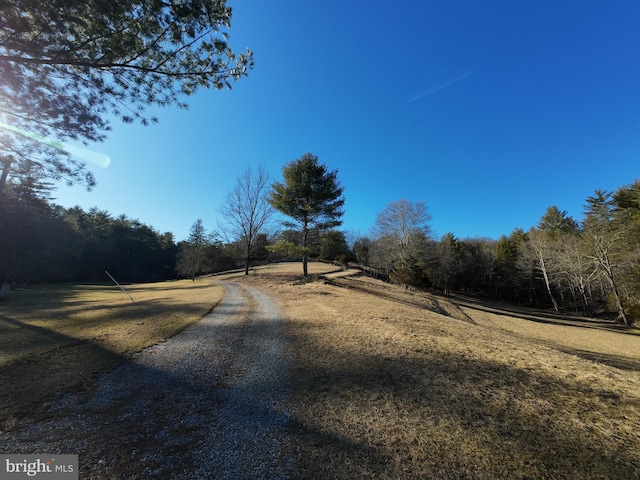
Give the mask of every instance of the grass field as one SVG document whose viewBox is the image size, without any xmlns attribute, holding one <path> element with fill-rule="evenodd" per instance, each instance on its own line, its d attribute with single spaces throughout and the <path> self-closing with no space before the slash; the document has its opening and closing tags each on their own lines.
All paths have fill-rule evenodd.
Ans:
<svg viewBox="0 0 640 480">
<path fill-rule="evenodd" d="M 579 319 L 558 324 L 536 321 L 489 308 L 480 308 L 442 298 L 372 284 L 373 291 L 360 291 L 347 281 L 341 288 L 338 273 L 332 285 L 322 281 L 300 282 L 300 263 L 257 268 L 248 279 L 237 273 L 215 277 L 250 283 L 277 300 L 284 319 L 292 365 L 291 415 L 302 465 L 301 478 L 399 478 L 610 479 L 640 478 L 640 337 L 633 331 L 622 333 Z M 133 352 L 179 330 L 199 318 L 220 300 L 224 290 L 209 279 L 127 287 L 137 302 L 133 303 L 117 289 L 92 286 L 59 287 L 21 291 L 0 306 L 0 414 L 3 419 L 32 412 L 36 405 L 69 388 L 89 388 L 94 374 L 113 367 Z M 332 266 L 310 263 L 310 274 L 322 274 L 335 270 Z"/>
<path fill-rule="evenodd" d="M 565 352 L 572 349 L 626 358 L 632 366 L 640 360 L 640 337 L 607 331 L 543 324 L 462 307 L 465 320 L 439 314 L 398 300 L 319 283 L 298 284 L 292 276 L 265 274 L 247 280 L 276 298 L 287 323 L 294 366 L 294 419 L 303 466 L 302 478 L 523 478 L 640 478 L 640 374 L 634 368 L 615 368 Z M 458 310 L 445 299 L 436 299 L 443 314 Z"/>
<path fill-rule="evenodd" d="M 88 387 L 96 374 L 114 368 L 133 353 L 172 335 L 200 319 L 222 299 L 225 290 L 208 278 L 194 282 L 189 280 L 148 284 L 129 285 L 125 287 L 135 301 L 131 301 L 123 292 L 113 286 L 89 285 L 63 285 L 41 286 L 13 291 L 10 299 L 0 303 L 0 386 L 0 418 L 9 421 L 13 415 L 31 415 L 37 412 L 40 406 L 65 390 Z"/>
</svg>

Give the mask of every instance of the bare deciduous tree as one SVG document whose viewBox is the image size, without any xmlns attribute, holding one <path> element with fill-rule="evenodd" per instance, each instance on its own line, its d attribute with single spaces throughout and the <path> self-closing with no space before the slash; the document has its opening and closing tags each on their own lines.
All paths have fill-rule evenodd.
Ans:
<svg viewBox="0 0 640 480">
<path fill-rule="evenodd" d="M 371 256 L 374 266 L 389 274 L 391 278 L 406 285 L 412 285 L 425 284 L 427 279 L 426 275 L 427 259 L 431 254 L 429 246 L 430 236 L 430 229 L 428 222 L 431 218 L 424 202 L 411 202 L 407 200 L 401 200 L 390 203 L 377 215 L 375 230 L 377 236 Z"/>
<path fill-rule="evenodd" d="M 631 320 L 627 317 L 623 303 L 620 288 L 620 278 L 625 270 L 630 268 L 629 258 L 626 254 L 625 247 L 629 242 L 626 236 L 626 225 L 616 225 L 613 219 L 613 209 L 614 205 L 611 192 L 596 190 L 593 196 L 587 198 L 586 215 L 583 231 L 583 238 L 587 251 L 586 255 L 592 262 L 595 269 L 599 271 L 610 285 L 620 319 L 628 326 L 632 324 Z"/>
<path fill-rule="evenodd" d="M 545 284 L 546 290 L 549 296 L 555 311 L 559 311 L 559 307 L 551 288 L 550 269 L 550 264 L 555 260 L 555 251 L 553 243 L 553 239 L 546 235 L 543 231 L 532 228 L 528 233 L 528 240 L 527 244 L 530 248 L 531 254 L 535 259 L 536 268 L 541 274 Z"/>
<path fill-rule="evenodd" d="M 378 214 L 376 221 L 376 232 L 379 238 L 387 238 L 391 240 L 391 253 L 398 259 L 401 266 L 405 266 L 410 242 L 412 235 L 418 232 L 423 234 L 428 238 L 430 234 L 430 229 L 428 223 L 431 217 L 424 202 L 413 202 L 403 199 L 404 200 L 394 201 L 387 205 L 383 211 Z"/>
<path fill-rule="evenodd" d="M 249 274 L 252 251 L 258 234 L 264 229 L 273 213 L 273 209 L 267 200 L 267 196 L 269 188 L 269 176 L 261 164 L 255 171 L 248 167 L 243 174 L 239 177 L 233 190 L 228 193 L 220 210 L 223 215 L 228 226 L 228 231 L 244 246 L 245 268 L 245 275 Z"/>
</svg>

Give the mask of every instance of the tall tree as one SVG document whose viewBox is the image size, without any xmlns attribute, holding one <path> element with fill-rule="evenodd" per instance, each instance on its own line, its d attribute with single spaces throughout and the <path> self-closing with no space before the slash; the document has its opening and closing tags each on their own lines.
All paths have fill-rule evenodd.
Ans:
<svg viewBox="0 0 640 480">
<path fill-rule="evenodd" d="M 577 229 L 574 233 L 569 233 L 563 236 L 559 245 L 561 254 L 559 258 L 559 266 L 561 274 L 566 280 L 571 294 L 577 309 L 579 304 L 584 315 L 595 314 L 593 306 L 593 297 L 592 292 L 595 281 L 598 276 L 598 272 L 593 266 L 586 254 L 580 231 Z"/>
<path fill-rule="evenodd" d="M 564 234 L 576 232 L 575 231 L 578 225 L 572 217 L 568 215 L 567 210 L 561 210 L 556 206 L 552 206 L 547 208 L 547 209 L 538 222 L 537 229 L 545 233 L 549 237 L 554 240 L 559 238 Z"/>
<path fill-rule="evenodd" d="M 459 287 L 464 289 L 468 293 L 475 292 L 492 293 L 492 285 L 495 272 L 495 255 L 496 241 L 488 238 L 468 238 L 459 241 L 460 273 L 460 280 Z"/>
<path fill-rule="evenodd" d="M 273 213 L 273 209 L 267 200 L 269 185 L 269 177 L 262 164 L 255 172 L 249 168 L 239 177 L 233 190 L 228 193 L 220 210 L 223 215 L 232 235 L 243 245 L 244 255 L 245 275 L 248 275 L 253 250 L 258 236 L 265 227 Z"/>
<path fill-rule="evenodd" d="M 539 272 L 544 282 L 545 288 L 555 311 L 559 310 L 553 286 L 560 287 L 556 289 L 564 301 L 564 293 L 563 284 L 567 278 L 562 267 L 564 254 L 563 249 L 563 241 L 566 237 L 575 233 L 578 227 L 577 223 L 568 215 L 567 211 L 561 210 L 556 205 L 547 208 L 535 227 L 529 230 L 526 243 L 536 271 Z"/>
<path fill-rule="evenodd" d="M 372 242 L 371 238 L 365 235 L 358 235 L 353 243 L 353 248 L 354 254 L 358 263 L 363 267 L 368 267 L 370 260 L 370 251 L 372 246 Z"/>
<path fill-rule="evenodd" d="M 324 230 L 341 225 L 342 209 L 345 201 L 343 195 L 344 190 L 337 177 L 338 170 L 328 171 L 326 165 L 318 163 L 318 157 L 309 153 L 283 166 L 283 182 L 273 182 L 268 202 L 276 209 L 293 220 L 282 223 L 289 228 L 300 227 L 302 240 L 301 249 L 304 276 L 308 276 L 308 249 L 309 231 L 313 228 Z"/>
<path fill-rule="evenodd" d="M 441 237 L 437 247 L 437 282 L 439 287 L 442 288 L 444 294 L 449 296 L 455 277 L 462 270 L 461 260 L 461 246 L 460 242 L 451 231 Z"/>
<path fill-rule="evenodd" d="M 420 231 L 429 237 L 430 229 L 428 223 L 431 219 L 431 215 L 428 214 L 426 205 L 423 201 L 413 202 L 404 199 L 397 201 L 391 202 L 377 215 L 376 222 L 376 231 L 379 236 L 389 236 L 395 239 L 397 244 L 400 249 L 405 249 L 408 245 L 411 234 Z"/>
<path fill-rule="evenodd" d="M 627 298 L 628 307 L 636 319 L 640 319 L 640 180 L 636 180 L 631 184 L 620 187 L 614 194 L 614 220 L 619 225 L 624 225 L 627 240 L 626 245 L 629 268 L 626 269 L 623 279 L 627 288 L 623 289 Z"/>
<path fill-rule="evenodd" d="M 615 224 L 614 219 L 614 206 L 613 193 L 596 189 L 593 196 L 588 197 L 585 209 L 585 219 L 583 223 L 583 237 L 587 250 L 587 257 L 591 259 L 594 268 L 600 271 L 610 286 L 615 302 L 617 311 L 620 318 L 627 326 L 632 324 L 626 313 L 620 287 L 620 280 L 625 269 L 629 267 L 628 258 L 625 254 L 625 247 L 629 241 L 625 224 Z"/>
<path fill-rule="evenodd" d="M 188 240 L 180 245 L 180 251 L 178 255 L 178 260 L 176 265 L 176 269 L 180 274 L 189 276 L 195 281 L 196 276 L 202 272 L 207 263 L 207 248 L 210 244 L 210 238 L 205 229 L 201 219 L 197 219 L 190 229 Z"/>
<path fill-rule="evenodd" d="M 498 298 L 507 298 L 513 301 L 521 301 L 520 295 L 526 287 L 522 284 L 521 271 L 526 272 L 527 277 L 530 277 L 531 265 L 528 261 L 522 270 L 521 266 L 524 247 L 526 243 L 526 234 L 521 228 L 515 228 L 509 236 L 503 235 L 496 241 L 495 254 L 494 274 L 495 288 L 495 293 Z M 530 278 L 524 278 L 527 285 L 530 283 Z"/>
<path fill-rule="evenodd" d="M 555 251 L 554 249 L 553 240 L 542 231 L 532 228 L 528 233 L 526 246 L 527 245 L 534 260 L 535 268 L 541 275 L 545 285 L 546 291 L 551 301 L 555 312 L 559 311 L 558 304 L 551 288 L 551 283 L 550 274 Z"/>
<path fill-rule="evenodd" d="M 393 277 L 405 279 L 415 278 L 417 272 L 416 258 L 421 258 L 420 263 L 424 260 L 424 252 L 418 252 L 417 245 L 425 244 L 430 236 L 430 227 L 428 223 L 431 217 L 424 202 L 413 202 L 403 199 L 389 204 L 378 214 L 376 220 L 375 231 L 378 237 L 376 242 L 375 255 L 378 265 L 388 272 Z"/>
<path fill-rule="evenodd" d="M 227 43 L 227 31 L 230 27 L 231 9 L 224 0 L 147 0 L 117 1 L 89 0 L 78 2 L 59 0 L 43 2 L 35 0 L 15 0 L 0 4 L 0 104 L 4 124 L 0 126 L 0 152 L 6 171 L 28 160 L 39 162 L 52 178 L 93 186 L 95 180 L 84 164 L 65 153 L 60 143 L 43 139 L 50 136 L 60 140 L 102 141 L 109 126 L 104 114 L 114 114 L 126 122 L 138 120 L 144 124 L 157 119 L 144 115 L 148 105 L 187 107 L 183 97 L 193 94 L 199 88 L 231 88 L 231 81 L 243 77 L 253 65 L 251 50 L 236 56 Z"/>
</svg>

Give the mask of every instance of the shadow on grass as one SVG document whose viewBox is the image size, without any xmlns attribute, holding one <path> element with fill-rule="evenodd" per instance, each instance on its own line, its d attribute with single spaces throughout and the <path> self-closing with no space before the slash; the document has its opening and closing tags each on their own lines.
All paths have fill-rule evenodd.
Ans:
<svg viewBox="0 0 640 480">
<path fill-rule="evenodd" d="M 97 300 L 85 299 L 81 298 L 73 300 L 79 293 L 88 292 L 109 292 L 126 298 L 126 294 L 121 291 L 116 285 L 105 283 L 87 284 L 82 283 L 78 284 L 50 284 L 31 287 L 20 287 L 12 289 L 11 294 L 0 305 L 1 309 L 9 312 L 11 308 L 30 307 L 52 308 L 58 305 L 63 306 L 89 304 Z M 199 290 L 210 289 L 212 280 L 208 277 L 205 281 L 199 280 L 176 287 L 174 281 L 138 284 L 122 284 L 128 293 L 132 295 L 135 301 L 135 294 L 142 292 L 157 292 L 182 290 L 186 292 Z"/>
<path fill-rule="evenodd" d="M 305 350 L 293 370 L 296 409 L 302 450 L 311 452 L 303 467 L 311 475 L 323 459 L 330 464 L 327 478 L 549 478 L 637 478 L 640 473 L 640 462 L 637 456 L 640 403 L 637 397 L 548 376 L 540 372 L 513 367 L 505 364 L 436 351 L 393 356 L 347 352 L 309 342 L 308 330 L 316 326 L 291 326 L 289 333 L 293 342 L 303 345 Z M 345 444 L 356 444 L 345 453 Z"/>
<path fill-rule="evenodd" d="M 134 322 L 139 319 L 144 319 L 155 332 L 163 330 L 162 318 L 169 318 L 176 313 L 187 315 L 199 318 L 206 313 L 201 306 L 166 303 L 161 300 L 148 300 L 140 302 L 119 304 L 117 308 L 117 315 L 109 318 L 100 315 L 101 312 L 110 313 L 115 307 L 111 304 L 88 303 L 82 307 L 87 318 L 65 320 L 59 316 L 53 319 L 56 323 L 56 328 L 74 329 L 80 333 L 79 337 L 71 336 L 53 329 L 22 322 L 8 315 L 0 315 L 0 348 L 3 356 L 16 360 L 25 358 L 58 348 L 84 342 L 89 342 L 93 340 L 82 335 L 83 329 L 88 332 L 92 328 L 97 327 L 100 337 L 108 335 L 110 327 L 124 329 L 126 322 Z M 50 316 L 56 308 L 46 310 Z M 177 333 L 182 329 L 176 329 L 173 334 Z M 170 328 L 176 328 L 170 324 Z M 59 326 L 64 323 L 64 327 Z"/>
<path fill-rule="evenodd" d="M 425 308 L 444 315 L 451 315 L 438 305 L 440 301 L 445 301 L 458 307 L 465 307 L 484 312 L 508 316 L 541 323 L 606 330 L 614 332 L 635 335 L 640 335 L 640 329 L 606 320 L 574 315 L 559 313 L 547 310 L 534 309 L 514 304 L 490 300 L 484 300 L 459 294 L 444 296 L 431 293 L 419 292 L 406 292 L 394 285 L 367 285 L 362 282 L 358 282 L 349 277 L 342 277 L 338 279 L 331 279 L 329 283 L 335 286 L 350 288 L 374 295 L 379 298 L 385 299 L 408 305 Z M 474 324 L 473 320 L 469 319 Z"/>
<path fill-rule="evenodd" d="M 3 387 L 0 391 L 0 411 L 5 419 L 15 416 L 35 415 L 42 406 L 66 391 L 85 387 L 94 375 L 111 369 L 125 361 L 125 357 L 111 351 L 96 343 L 66 335 L 52 330 L 24 323 L 3 315 L 0 319 L 0 331 L 3 353 L 8 355 L 21 354 L 16 360 L 0 365 L 0 383 Z"/>
<path fill-rule="evenodd" d="M 629 371 L 640 372 L 640 361 L 631 359 L 623 356 L 602 353 L 579 349 L 574 349 L 562 346 L 555 343 L 548 343 L 551 347 L 562 352 L 577 356 L 584 359 L 603 364 L 623 370 Z"/>
<path fill-rule="evenodd" d="M 290 427 L 289 416 L 282 410 L 288 387 L 286 375 L 253 375 L 253 371 L 262 366 L 264 359 L 258 352 L 270 352 L 269 345 L 283 337 L 274 327 L 279 319 L 269 318 L 251 322 L 244 317 L 246 303 L 236 297 L 222 301 L 211 315 L 186 329 L 170 341 L 158 343 L 127 361 L 117 354 L 110 357 L 113 361 L 97 376 L 89 371 L 74 370 L 76 381 L 86 382 L 83 388 L 67 388 L 71 395 L 60 396 L 66 389 L 60 384 L 51 385 L 58 400 L 40 391 L 16 416 L 0 422 L 0 443 L 6 444 L 5 453 L 31 453 L 34 444 L 50 453 L 76 453 L 80 455 L 81 477 L 91 478 L 281 478 L 280 471 L 293 471 L 295 465 L 294 444 L 281 439 Z M 61 347 L 25 361 L 25 367 L 52 373 L 60 378 L 56 368 L 73 370 L 70 360 L 55 353 L 83 347 L 86 355 L 75 357 L 86 364 L 92 355 L 104 358 L 109 352 L 90 342 L 81 342 Z M 62 343 L 73 339 L 35 327 L 38 334 Z M 4 392 L 3 401 L 21 393 L 17 377 Z M 19 361 L 0 373 L 21 374 Z M 32 384 L 28 374 L 23 380 Z"/>
<path fill-rule="evenodd" d="M 290 478 L 629 478 L 640 476 L 640 464 L 636 453 L 639 446 L 638 398 L 498 363 L 438 351 L 406 352 L 401 355 L 358 353 L 311 341 L 316 324 L 290 324 L 286 332 L 296 349 L 304 350 L 285 377 L 246 375 L 263 360 L 256 356 L 256 343 L 279 339 L 268 318 L 260 324 L 200 322 L 173 341 L 155 346 L 160 351 L 181 343 L 193 345 L 192 338 L 215 338 L 219 349 L 210 352 L 208 341 L 198 348 L 185 350 L 185 357 L 162 356 L 142 362 L 135 359 L 102 376 L 99 382 L 77 396 L 41 410 L 39 418 L 51 426 L 44 438 L 51 443 L 50 453 L 80 453 L 82 476 L 121 478 L 232 478 L 229 472 L 242 472 L 243 465 L 257 463 L 249 454 L 251 446 L 262 448 L 265 455 L 275 452 L 256 478 L 276 478 L 271 469 L 277 453 L 300 455 L 301 472 L 291 471 Z M 281 392 L 275 399 L 286 400 L 290 376 L 295 407 L 292 420 L 269 392 Z M 25 453 L 34 435 L 26 426 L 12 453 Z M 223 301 L 213 314 L 229 315 L 245 304 L 234 300 Z M 45 372 L 56 364 L 65 369 L 66 358 L 50 356 L 37 365 Z M 80 342 L 89 356 L 110 354 L 91 342 Z M 289 442 L 278 443 L 279 432 L 290 437 Z M 274 427 L 266 436 L 263 421 Z"/>
<path fill-rule="evenodd" d="M 508 304 L 488 301 L 484 302 L 473 298 L 456 295 L 448 298 L 450 301 L 462 306 L 485 312 L 508 316 L 532 321 L 542 323 L 583 328 L 601 329 L 616 332 L 636 335 L 640 334 L 640 331 L 636 328 L 627 326 L 607 320 L 571 315 L 567 315 L 545 310 L 538 310 L 512 304 Z"/>
</svg>

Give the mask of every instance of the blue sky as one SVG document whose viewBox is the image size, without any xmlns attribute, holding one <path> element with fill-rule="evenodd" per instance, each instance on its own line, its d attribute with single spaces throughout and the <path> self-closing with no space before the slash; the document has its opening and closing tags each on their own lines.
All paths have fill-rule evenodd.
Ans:
<svg viewBox="0 0 640 480">
<path fill-rule="evenodd" d="M 214 230 L 222 219 L 218 211 L 227 192 L 246 168 L 263 164 L 273 178 L 280 181 L 282 165 L 310 151 L 331 169 L 337 169 L 345 190 L 346 208 L 342 230 L 368 233 L 378 213 L 393 200 L 425 201 L 432 218 L 431 225 L 437 236 L 450 232 L 461 238 L 479 236 L 497 238 L 519 226 L 525 230 L 535 224 L 546 208 L 554 204 L 580 220 L 585 199 L 596 189 L 613 190 L 640 177 L 640 2 L 634 1 L 460 0 L 418 1 L 298 1 L 244 2 L 228 0 L 233 10 L 230 44 L 238 52 L 249 46 L 255 53 L 255 68 L 230 91 L 201 91 L 189 99 L 190 109 L 167 108 L 154 111 L 161 123 L 145 127 L 114 122 L 108 140 L 88 147 L 112 158 L 107 169 L 91 165 L 99 184 L 91 194 L 78 187 L 61 187 L 54 195 L 61 206 L 96 206 L 118 216 L 122 212 L 182 241 L 196 218 L 202 218 L 206 228 Z"/>
</svg>

